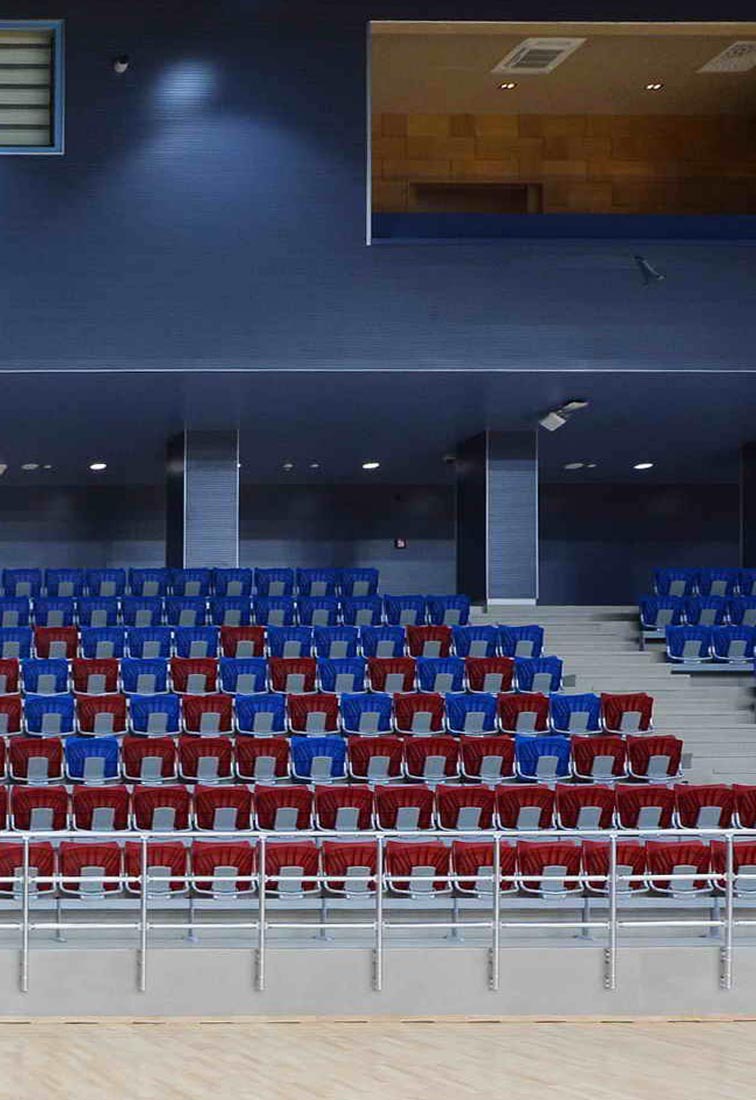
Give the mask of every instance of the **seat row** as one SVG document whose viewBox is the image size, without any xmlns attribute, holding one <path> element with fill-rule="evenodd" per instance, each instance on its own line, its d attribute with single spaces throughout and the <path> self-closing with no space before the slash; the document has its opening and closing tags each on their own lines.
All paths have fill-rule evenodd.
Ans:
<svg viewBox="0 0 756 1100">
<path fill-rule="evenodd" d="M 675 569 L 665 568 L 654 570 L 654 591 L 661 596 L 690 596 L 698 594 L 704 596 L 756 596 L 756 570 L 736 568 L 691 568 Z"/>
<path fill-rule="evenodd" d="M 645 596 L 639 600 L 641 627 L 645 630 L 662 630 L 671 625 L 678 626 L 682 625 L 720 627 L 724 626 L 750 628 L 756 626 L 756 597 L 734 597 L 712 596 L 701 597 Z"/>
<path fill-rule="evenodd" d="M 670 661 L 691 663 L 714 662 L 748 666 L 753 665 L 756 642 L 756 628 L 691 626 L 667 626 L 665 632 L 667 657 Z"/>
</svg>

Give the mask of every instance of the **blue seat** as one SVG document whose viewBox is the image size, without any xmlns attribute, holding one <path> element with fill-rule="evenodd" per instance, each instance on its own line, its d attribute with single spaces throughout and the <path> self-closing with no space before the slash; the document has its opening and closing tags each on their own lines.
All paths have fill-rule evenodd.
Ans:
<svg viewBox="0 0 756 1100">
<path fill-rule="evenodd" d="M 372 693 L 342 694 L 340 702 L 344 732 L 352 734 L 373 735 L 392 732 L 393 701 L 390 694 L 376 692 Z"/>
<path fill-rule="evenodd" d="M 400 626 L 367 626 L 360 629 L 361 648 L 365 657 L 399 657 L 404 655 L 406 638 L 404 628 Z"/>
<path fill-rule="evenodd" d="M 121 679 L 123 692 L 132 695 L 154 695 L 168 692 L 168 660 L 164 658 L 149 658 L 143 659 L 130 657 L 121 660 Z"/>
<path fill-rule="evenodd" d="M 129 591 L 133 597 L 161 598 L 167 594 L 170 576 L 170 570 L 166 568 L 131 568 L 129 572 Z"/>
<path fill-rule="evenodd" d="M 338 623 L 339 611 L 339 601 L 337 597 L 332 595 L 323 596 L 300 596 L 297 602 L 299 620 L 301 624 L 312 626 L 334 626 Z"/>
<path fill-rule="evenodd" d="M 86 577 L 84 570 L 80 569 L 58 568 L 60 569 L 46 569 L 45 574 L 45 591 L 48 597 L 55 598 L 67 598 L 78 597 L 84 593 Z"/>
<path fill-rule="evenodd" d="M 30 601 L 28 597 L 5 597 L 0 600 L 0 628 L 27 627 L 30 622 Z"/>
<path fill-rule="evenodd" d="M 114 626 L 118 624 L 119 612 L 119 601 L 117 597 L 109 596 L 80 597 L 76 602 L 78 620 L 80 627 L 99 627 Z"/>
<path fill-rule="evenodd" d="M 0 658 L 6 659 L 11 658 L 25 659 L 31 656 L 33 634 L 31 628 L 27 626 L 17 627 L 0 627 Z"/>
<path fill-rule="evenodd" d="M 543 650 L 544 636 L 543 628 L 536 624 L 532 624 L 517 626 L 499 624 L 498 629 L 499 650 L 502 656 L 540 658 Z"/>
<path fill-rule="evenodd" d="M 728 602 L 728 616 L 731 624 L 735 625 L 752 626 L 756 626 L 756 597 L 752 596 L 740 596 L 742 597 L 731 598 Z"/>
<path fill-rule="evenodd" d="M 312 628 L 307 626 L 270 626 L 267 631 L 267 642 L 269 655 L 273 657 L 310 657 L 312 649 Z"/>
<path fill-rule="evenodd" d="M 685 598 L 676 596 L 645 596 L 640 598 L 639 603 L 641 625 L 643 629 L 654 630 L 663 630 L 668 625 L 681 625 L 684 619 Z"/>
<path fill-rule="evenodd" d="M 356 656 L 359 639 L 359 630 L 353 626 L 333 626 L 331 627 L 314 627 L 313 634 L 315 653 L 318 658 L 343 658 Z"/>
<path fill-rule="evenodd" d="M 664 596 L 672 595 L 679 596 L 691 596 L 697 591 L 697 571 L 693 569 L 655 569 L 654 574 L 656 594 Z"/>
<path fill-rule="evenodd" d="M 346 625 L 362 627 L 368 625 L 376 626 L 382 624 L 383 606 L 381 597 L 374 595 L 358 597 L 344 597 L 341 602 L 342 618 Z"/>
<path fill-rule="evenodd" d="M 550 698 L 550 707 L 551 725 L 554 732 L 567 735 L 574 734 L 599 733 L 602 729 L 600 716 L 601 704 L 599 695 L 592 693 L 580 694 L 552 694 Z"/>
<path fill-rule="evenodd" d="M 726 619 L 727 601 L 724 596 L 694 596 L 685 599 L 685 618 L 688 625 L 699 625 L 704 626 L 723 625 Z"/>
<path fill-rule="evenodd" d="M 250 598 L 253 585 L 253 570 L 248 568 L 215 568 L 212 572 L 212 589 L 215 596 L 219 598 L 229 598 L 234 599 L 243 597 Z"/>
<path fill-rule="evenodd" d="M 27 735 L 36 736 L 60 736 L 75 733 L 75 703 L 73 695 L 68 694 L 54 695 L 30 695 L 24 699 L 24 718 Z"/>
<path fill-rule="evenodd" d="M 122 616 L 124 624 L 128 627 L 145 627 L 158 626 L 162 624 L 164 607 L 162 597 L 138 596 L 125 596 L 121 603 Z"/>
<path fill-rule="evenodd" d="M 569 772 L 570 750 L 570 739 L 561 735 L 531 736 L 515 735 L 515 766 L 518 777 L 527 781 L 553 781 L 567 776 Z"/>
<path fill-rule="evenodd" d="M 703 596 L 731 596 L 736 594 L 740 577 L 740 570 L 733 568 L 717 569 L 707 568 L 698 570 L 698 591 Z"/>
<path fill-rule="evenodd" d="M 452 635 L 455 654 L 460 657 L 492 657 L 496 655 L 498 640 L 498 632 L 495 627 L 487 625 L 466 625 L 452 627 Z"/>
<path fill-rule="evenodd" d="M 470 598 L 464 595 L 428 595 L 426 599 L 426 615 L 428 623 L 435 625 L 463 626 L 468 623 L 470 610 Z"/>
<path fill-rule="evenodd" d="M 464 691 L 465 662 L 461 657 L 452 656 L 450 657 L 417 657 L 416 662 L 418 689 L 424 692 L 456 693 Z"/>
<path fill-rule="evenodd" d="M 449 732 L 459 735 L 478 735 L 495 734 L 497 730 L 497 700 L 495 694 L 481 692 L 471 695 L 454 693 L 446 695 L 446 704 L 447 726 Z"/>
<path fill-rule="evenodd" d="M 129 627 L 127 634 L 127 647 L 129 655 L 133 658 L 143 659 L 160 657 L 161 658 L 169 658 L 172 650 L 173 632 L 170 627 L 158 626 Z"/>
<path fill-rule="evenodd" d="M 666 647 L 668 659 L 677 662 L 700 663 L 711 659 L 712 629 L 707 626 L 690 625 L 686 626 L 670 626 L 666 628 Z"/>
<path fill-rule="evenodd" d="M 738 593 L 744 597 L 756 597 L 756 569 L 741 569 L 738 573 Z"/>
<path fill-rule="evenodd" d="M 293 596 L 259 596 L 254 598 L 253 602 L 255 621 L 258 625 L 285 626 L 290 626 L 294 625 L 296 605 Z"/>
<path fill-rule="evenodd" d="M 754 645 L 756 641 L 756 627 L 730 626 L 716 626 L 711 629 L 712 647 L 712 653 L 715 660 L 726 661 L 732 663 L 751 663 L 754 659 Z"/>
<path fill-rule="evenodd" d="M 365 691 L 366 661 L 361 657 L 356 656 L 344 658 L 328 658 L 318 660 L 318 674 L 321 691 L 334 693 L 357 693 Z"/>
<path fill-rule="evenodd" d="M 339 576 L 338 570 L 330 568 L 299 568 L 296 572 L 296 583 L 297 591 L 300 597 L 334 596 L 337 591 Z"/>
<path fill-rule="evenodd" d="M 168 596 L 165 601 L 166 621 L 171 626 L 193 627 L 204 626 L 207 620 L 207 609 L 206 600 L 202 597 Z"/>
<path fill-rule="evenodd" d="M 258 596 L 292 596 L 294 589 L 294 570 L 289 568 L 256 568 L 255 573 L 255 588 Z"/>
<path fill-rule="evenodd" d="M 421 595 L 402 595 L 398 596 L 384 595 L 384 616 L 387 623 L 391 625 L 422 625 L 425 620 L 425 597 Z"/>
<path fill-rule="evenodd" d="M 340 589 L 343 597 L 358 597 L 373 596 L 378 592 L 379 572 L 376 568 L 352 568 L 341 570 L 340 583 Z"/>
<path fill-rule="evenodd" d="M 217 626 L 248 626 L 252 621 L 253 614 L 252 609 L 252 602 L 249 596 L 223 596 L 210 599 L 210 614 L 211 622 Z"/>
<path fill-rule="evenodd" d="M 117 627 L 86 627 L 81 629 L 80 634 L 82 656 L 86 658 L 120 658 L 124 657 L 126 632 L 125 628 L 116 626 Z"/>
<path fill-rule="evenodd" d="M 42 694 L 47 695 L 67 693 L 69 672 L 67 659 L 63 658 L 29 658 L 23 660 L 21 664 L 24 688 L 27 694 Z"/>
<path fill-rule="evenodd" d="M 207 568 L 179 568 L 170 570 L 170 591 L 173 596 L 180 597 L 207 597 L 210 593 L 212 572 Z"/>
<path fill-rule="evenodd" d="M 2 587 L 5 598 L 35 598 L 40 595 L 42 586 L 42 572 L 38 569 L 2 569 Z M 10 623 L 6 625 L 23 625 L 19 623 L 15 624 Z"/>
<path fill-rule="evenodd" d="M 221 657 L 219 664 L 220 683 L 222 691 L 231 694 L 252 694 L 266 691 L 267 679 L 267 660 L 262 657 Z"/>
<path fill-rule="evenodd" d="M 547 656 L 536 658 L 515 658 L 515 675 L 518 692 L 542 692 L 547 693 L 558 692 L 561 686 L 563 663 L 558 656 Z"/>
<path fill-rule="evenodd" d="M 325 782 L 346 779 L 346 743 L 341 736 L 314 737 L 291 735 L 290 746 L 293 778 L 315 782 Z"/>
<path fill-rule="evenodd" d="M 130 724 L 133 733 L 148 736 L 174 735 L 179 733 L 181 728 L 181 713 L 179 696 L 165 693 L 163 694 L 133 694 L 129 701 Z"/>
<path fill-rule="evenodd" d="M 38 597 L 34 602 L 34 621 L 37 626 L 48 627 L 57 627 L 70 626 L 74 624 L 76 604 L 73 597 Z"/>
<path fill-rule="evenodd" d="M 199 626 L 189 627 L 177 626 L 174 631 L 174 640 L 175 654 L 179 657 L 185 658 L 216 657 L 218 652 L 219 631 L 216 626 Z"/>
<path fill-rule="evenodd" d="M 67 736 L 64 747 L 67 776 L 69 780 L 94 784 L 117 779 L 119 775 L 119 742 L 116 736 L 93 737 L 92 736 Z"/>
<path fill-rule="evenodd" d="M 243 695 L 239 694 L 235 700 L 236 724 L 239 733 L 257 735 L 274 735 L 286 732 L 286 697 L 282 694 L 261 694 Z"/>
<path fill-rule="evenodd" d="M 125 570 L 118 568 L 113 569 L 90 569 L 86 571 L 86 590 L 91 597 L 119 597 L 124 594 L 126 586 L 126 575 Z"/>
</svg>

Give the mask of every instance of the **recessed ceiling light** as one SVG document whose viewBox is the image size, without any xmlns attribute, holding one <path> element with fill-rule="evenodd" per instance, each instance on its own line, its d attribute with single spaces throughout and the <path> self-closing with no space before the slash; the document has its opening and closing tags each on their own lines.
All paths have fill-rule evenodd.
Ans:
<svg viewBox="0 0 756 1100">
<path fill-rule="evenodd" d="M 514 90 L 517 86 L 516 82 L 509 81 L 499 84 L 499 90 Z"/>
<path fill-rule="evenodd" d="M 289 472 L 294 469 L 294 462 L 284 462 L 282 468 L 284 471 Z"/>
<path fill-rule="evenodd" d="M 380 468 L 380 462 L 372 460 L 362 463 L 362 469 L 368 471 L 372 471 Z"/>
<path fill-rule="evenodd" d="M 0 464 L 0 476 L 4 475 L 8 468 L 7 464 Z"/>
<path fill-rule="evenodd" d="M 26 463 L 21 466 L 21 469 L 25 471 L 36 471 L 39 467 L 39 463 Z"/>
<path fill-rule="evenodd" d="M 587 463 L 586 466 L 587 469 L 594 469 L 597 467 L 597 463 Z"/>
<path fill-rule="evenodd" d="M 638 471 L 644 471 L 652 468 L 654 464 L 651 462 L 642 462 L 634 465 L 633 468 Z"/>
<path fill-rule="evenodd" d="M 585 464 L 582 462 L 572 462 L 564 465 L 564 469 L 569 471 L 573 471 L 578 470 L 583 468 Z"/>
<path fill-rule="evenodd" d="M 657 92 L 662 91 L 664 87 L 663 83 L 659 82 L 650 82 L 645 85 L 645 90 L 653 92 Z"/>
<path fill-rule="evenodd" d="M 101 472 L 107 469 L 107 464 L 101 461 L 97 461 L 89 464 L 89 469 L 94 472 Z"/>
<path fill-rule="evenodd" d="M 312 470 L 316 470 L 320 469 L 320 463 L 318 462 L 311 462 L 308 467 Z"/>
<path fill-rule="evenodd" d="M 52 470 L 53 468 L 54 467 L 50 464 L 44 464 L 42 468 L 47 471 Z"/>
</svg>

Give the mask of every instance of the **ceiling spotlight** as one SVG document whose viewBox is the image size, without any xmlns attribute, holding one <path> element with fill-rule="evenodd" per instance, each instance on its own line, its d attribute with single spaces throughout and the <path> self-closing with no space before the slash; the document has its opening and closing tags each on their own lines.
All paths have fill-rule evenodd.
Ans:
<svg viewBox="0 0 756 1100">
<path fill-rule="evenodd" d="M 597 463 L 587 463 L 586 465 L 586 469 L 594 469 L 597 467 Z"/>
<path fill-rule="evenodd" d="M 30 463 L 26 463 L 21 466 L 21 469 L 25 471 L 34 471 L 39 468 L 39 464 L 32 462 Z"/>
<path fill-rule="evenodd" d="M 564 404 L 558 411 L 561 413 L 572 413 L 587 408 L 589 405 L 589 401 L 582 399 L 572 399 Z"/>
<path fill-rule="evenodd" d="M 644 471 L 652 468 L 654 464 L 651 462 L 641 462 L 634 465 L 632 469 L 639 471 Z"/>
<path fill-rule="evenodd" d="M 311 462 L 308 467 L 312 470 L 316 470 L 320 469 L 320 463 L 318 462 Z"/>
<path fill-rule="evenodd" d="M 650 82 L 645 85 L 645 90 L 652 92 L 659 92 L 664 88 L 664 84 L 661 82 Z"/>
<path fill-rule="evenodd" d="M 289 461 L 283 463 L 282 468 L 284 471 L 289 472 L 294 469 L 294 463 Z"/>
<path fill-rule="evenodd" d="M 130 63 L 130 59 L 128 55 L 123 54 L 113 58 L 113 69 L 115 73 L 121 75 L 128 70 Z"/>
<path fill-rule="evenodd" d="M 380 467 L 380 462 L 372 460 L 362 463 L 362 469 L 367 471 L 371 471 L 376 470 Z"/>
<path fill-rule="evenodd" d="M 564 469 L 569 471 L 573 471 L 578 470 L 583 468 L 585 464 L 582 462 L 572 462 L 564 465 Z"/>
<path fill-rule="evenodd" d="M 48 471 L 53 469 L 53 466 L 50 464 L 46 464 L 42 466 L 43 470 Z"/>
<path fill-rule="evenodd" d="M 516 89 L 518 83 L 510 81 L 511 82 L 506 82 L 502 83 L 498 86 L 500 90 L 507 90 L 507 91 Z"/>
<path fill-rule="evenodd" d="M 570 416 L 575 412 L 589 407 L 589 401 L 582 399 L 571 399 L 560 407 L 545 414 L 538 422 L 545 429 L 551 431 L 555 431 L 564 426 Z"/>
<path fill-rule="evenodd" d="M 7 464 L 0 464 L 0 476 L 4 475 L 8 468 Z"/>
<path fill-rule="evenodd" d="M 101 461 L 97 461 L 89 464 L 89 469 L 94 472 L 101 472 L 107 469 L 107 464 Z"/>
<path fill-rule="evenodd" d="M 567 421 L 567 415 L 562 415 L 558 412 L 554 411 L 548 413 L 539 420 L 539 424 L 545 429 L 553 432 L 564 426 Z"/>
</svg>

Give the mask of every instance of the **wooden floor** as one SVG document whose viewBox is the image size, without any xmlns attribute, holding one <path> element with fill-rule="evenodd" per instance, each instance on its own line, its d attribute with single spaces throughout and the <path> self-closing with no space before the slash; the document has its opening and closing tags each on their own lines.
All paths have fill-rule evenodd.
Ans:
<svg viewBox="0 0 756 1100">
<path fill-rule="evenodd" d="M 114 1022 L 0 1022 L 0 1099 L 7 1100 L 468 1100 L 731 1100 L 749 1100 L 756 1095 L 756 1021 L 724 1022 L 613 1021 L 609 1022 L 432 1022 L 375 1021 L 253 1022 L 174 1021 Z"/>
</svg>

